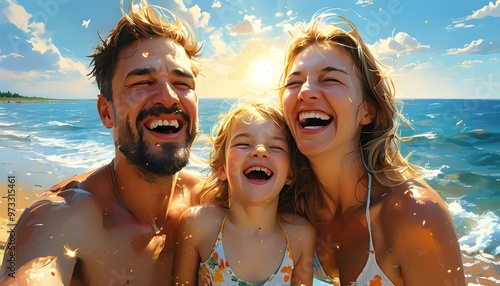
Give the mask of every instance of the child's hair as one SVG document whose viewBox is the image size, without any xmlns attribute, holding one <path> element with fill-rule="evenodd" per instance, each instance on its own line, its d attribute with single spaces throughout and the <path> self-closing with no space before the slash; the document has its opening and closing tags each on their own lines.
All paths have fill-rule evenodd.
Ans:
<svg viewBox="0 0 500 286">
<path fill-rule="evenodd" d="M 305 201 L 310 192 L 316 191 L 317 187 L 307 188 L 310 184 L 314 185 L 316 181 L 306 157 L 299 152 L 294 140 L 286 123 L 281 108 L 277 104 L 259 99 L 253 99 L 251 100 L 241 101 L 234 105 L 228 113 L 221 116 L 221 121 L 213 128 L 211 137 L 212 147 L 208 162 L 210 168 L 208 176 L 201 188 L 201 203 L 211 203 L 225 208 L 229 208 L 229 197 L 228 182 L 219 180 L 219 170 L 225 165 L 225 148 L 230 136 L 230 131 L 235 120 L 242 118 L 249 118 L 252 120 L 272 120 L 276 126 L 284 132 L 289 148 L 290 164 L 293 175 L 292 182 L 281 189 L 278 208 L 278 213 L 289 212 L 295 212 L 300 214 L 306 216 Z"/>
</svg>

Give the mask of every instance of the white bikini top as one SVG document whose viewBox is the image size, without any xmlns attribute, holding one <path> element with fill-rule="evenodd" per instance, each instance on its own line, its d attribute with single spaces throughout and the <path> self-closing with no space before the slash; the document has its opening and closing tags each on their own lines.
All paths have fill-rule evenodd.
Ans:
<svg viewBox="0 0 500 286">
<path fill-rule="evenodd" d="M 369 253 L 368 258 L 363 269 L 356 279 L 356 282 L 351 282 L 351 285 L 371 285 L 394 286 L 394 284 L 385 274 L 381 269 L 377 263 L 374 249 L 372 235 L 371 226 L 370 211 L 369 213 L 371 191 L 372 179 L 372 175 L 368 172 L 368 195 L 366 207 L 366 218 L 368 226 L 369 238 Z M 318 257 L 315 252 L 314 259 L 314 270 L 315 278 L 327 282 L 332 283 L 339 280 L 338 278 L 333 278 L 328 275 L 324 270 Z"/>
</svg>

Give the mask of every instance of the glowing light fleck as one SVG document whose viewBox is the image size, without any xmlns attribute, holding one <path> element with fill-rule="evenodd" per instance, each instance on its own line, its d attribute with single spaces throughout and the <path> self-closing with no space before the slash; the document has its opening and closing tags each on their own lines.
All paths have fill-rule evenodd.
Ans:
<svg viewBox="0 0 500 286">
<path fill-rule="evenodd" d="M 74 250 L 71 250 L 68 245 L 64 245 L 64 248 L 66 252 L 66 255 L 70 257 L 76 257 L 76 254 L 78 250 L 78 248 Z"/>
<path fill-rule="evenodd" d="M 446 271 L 449 273 L 451 273 L 451 270 Z"/>
<path fill-rule="evenodd" d="M 422 225 L 424 226 L 426 223 L 426 221 L 424 219 Z"/>
<path fill-rule="evenodd" d="M 142 55 L 145 59 L 146 58 L 149 56 L 149 52 L 143 52 Z"/>
</svg>

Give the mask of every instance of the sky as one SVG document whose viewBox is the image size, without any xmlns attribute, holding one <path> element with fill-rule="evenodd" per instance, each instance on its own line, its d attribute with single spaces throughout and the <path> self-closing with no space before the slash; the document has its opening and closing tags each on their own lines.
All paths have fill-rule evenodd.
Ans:
<svg viewBox="0 0 500 286">
<path fill-rule="evenodd" d="M 198 38 L 203 44 L 203 55 L 199 63 L 202 71 L 197 81 L 197 93 L 199 97 L 235 97 L 275 93 L 284 61 L 284 50 L 298 22 L 308 22 L 317 11 L 329 10 L 349 18 L 356 26 L 376 57 L 393 68 L 391 73 L 399 98 L 443 98 L 500 99 L 500 0 L 487 1 L 481 0 L 372 0 L 277 0 L 149 0 L 153 4 L 167 8 L 194 27 Z M 119 8 L 121 0 L 0 0 L 0 91 L 11 91 L 26 96 L 78 99 L 93 99 L 99 92 L 94 81 L 87 76 L 90 61 L 88 57 L 99 42 L 98 34 L 107 35 L 122 15 Z M 126 10 L 131 0 L 122 0 Z"/>
</svg>

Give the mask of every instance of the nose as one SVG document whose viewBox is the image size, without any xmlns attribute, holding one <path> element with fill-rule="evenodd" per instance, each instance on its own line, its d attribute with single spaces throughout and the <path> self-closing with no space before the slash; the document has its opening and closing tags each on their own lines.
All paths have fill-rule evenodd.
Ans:
<svg viewBox="0 0 500 286">
<path fill-rule="evenodd" d="M 269 154 L 267 149 L 264 145 L 260 144 L 262 145 L 257 145 L 251 153 L 251 157 L 254 158 L 269 158 Z"/>
<path fill-rule="evenodd" d="M 180 102 L 178 95 L 172 87 L 171 83 L 167 80 L 159 83 L 159 87 L 158 88 L 157 93 L 153 98 L 153 104 L 156 105 L 163 105 L 167 107 L 170 107 L 176 104 L 179 104 Z"/>
<path fill-rule="evenodd" d="M 319 89 L 311 81 L 310 77 L 307 78 L 307 79 L 302 85 L 299 92 L 298 97 L 300 99 L 306 102 L 310 102 L 318 99 L 320 94 L 319 93 Z"/>
</svg>

